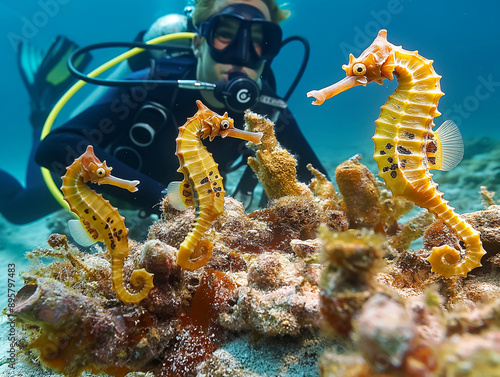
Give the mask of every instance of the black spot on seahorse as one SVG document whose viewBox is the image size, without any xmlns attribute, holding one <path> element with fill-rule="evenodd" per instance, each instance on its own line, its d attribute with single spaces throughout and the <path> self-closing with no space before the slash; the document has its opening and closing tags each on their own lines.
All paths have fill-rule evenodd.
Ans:
<svg viewBox="0 0 500 377">
<path fill-rule="evenodd" d="M 390 163 L 394 163 L 392 162 L 394 161 L 392 157 L 388 157 L 387 161 Z"/>
<path fill-rule="evenodd" d="M 398 164 L 394 163 L 396 164 L 393 164 L 388 168 L 393 171 L 397 169 L 398 168 Z"/>
<path fill-rule="evenodd" d="M 218 179 L 219 177 L 219 175 L 215 175 L 215 179 Z"/>
<path fill-rule="evenodd" d="M 393 145 L 389 143 L 388 142 L 385 146 L 385 149 L 389 149 L 393 148 Z"/>
<path fill-rule="evenodd" d="M 428 157 L 428 161 L 433 165 L 437 164 L 436 163 L 436 158 L 434 157 Z"/>
<path fill-rule="evenodd" d="M 213 190 L 209 189 L 207 190 L 207 194 L 209 194 L 213 192 L 211 191 Z"/>
<path fill-rule="evenodd" d="M 402 146 L 398 146 L 397 149 L 398 152 L 402 154 L 409 155 L 413 154 L 412 153 L 411 151 L 407 149 Z"/>
<path fill-rule="evenodd" d="M 397 172 L 395 171 L 391 171 L 390 175 L 392 178 L 396 178 L 397 176 Z"/>
<path fill-rule="evenodd" d="M 384 155 L 387 153 L 383 150 L 382 149 L 379 153 L 381 154 L 379 155 Z"/>
<path fill-rule="evenodd" d="M 402 159 L 400 163 L 400 166 L 403 168 L 407 167 L 406 166 L 406 161 L 407 163 L 406 159 Z"/>
<path fill-rule="evenodd" d="M 209 182 L 209 178 L 208 177 L 204 177 L 200 182 L 201 185 L 205 184 Z"/>
<path fill-rule="evenodd" d="M 186 188 L 186 189 L 190 187 L 190 186 L 187 182 L 185 185 L 184 183 L 184 188 Z"/>
<path fill-rule="evenodd" d="M 220 193 L 218 192 L 215 193 L 217 197 L 220 197 Z"/>
<path fill-rule="evenodd" d="M 409 139 L 413 139 L 415 138 L 415 134 L 414 134 L 410 132 L 404 132 L 403 135 L 407 137 Z"/>
<path fill-rule="evenodd" d="M 213 171 L 209 171 L 209 176 L 211 176 L 215 173 Z"/>
<path fill-rule="evenodd" d="M 214 181 L 213 184 L 213 186 L 217 186 L 217 182 Z"/>
<path fill-rule="evenodd" d="M 426 149 L 427 153 L 436 153 L 437 149 L 435 142 L 430 142 L 426 145 Z"/>
<path fill-rule="evenodd" d="M 94 221 L 97 221 L 97 219 L 95 215 L 93 215 L 92 218 Z"/>
<path fill-rule="evenodd" d="M 113 234 L 114 238 L 118 239 L 117 240 L 117 241 L 121 241 L 121 237 L 118 232 L 116 232 Z"/>
<path fill-rule="evenodd" d="M 85 210 L 84 208 L 84 213 L 87 214 L 89 214 L 90 211 L 87 207 Z"/>
<path fill-rule="evenodd" d="M 214 187 L 214 191 L 217 192 L 218 192 L 222 191 L 222 187 Z"/>
<path fill-rule="evenodd" d="M 387 172 L 389 169 L 389 167 L 385 166 L 384 166 L 382 170 L 383 172 Z"/>
<path fill-rule="evenodd" d="M 182 192 L 183 196 L 187 197 L 191 196 L 191 192 L 188 190 L 183 190 Z"/>
</svg>

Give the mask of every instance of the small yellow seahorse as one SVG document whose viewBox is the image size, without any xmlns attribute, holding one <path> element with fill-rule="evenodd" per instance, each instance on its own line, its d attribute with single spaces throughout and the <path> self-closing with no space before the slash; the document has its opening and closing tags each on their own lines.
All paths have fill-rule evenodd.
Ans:
<svg viewBox="0 0 500 377">
<path fill-rule="evenodd" d="M 459 250 L 446 245 L 434 248 L 431 255 L 428 259 L 434 272 L 438 272 L 447 277 L 455 275 L 466 276 L 468 272 L 481 265 L 480 260 L 485 253 L 478 233 L 458 215 L 454 211 L 442 197 L 442 193 L 437 190 L 437 185 L 431 178 L 430 169 L 450 170 L 459 163 L 463 155 L 463 149 L 461 137 L 454 123 L 447 121 L 434 132 L 433 118 L 441 114 L 437 110 L 439 99 L 443 94 L 439 81 L 441 76 L 437 75 L 432 66 L 432 62 L 419 55 L 417 51 L 411 52 L 387 42 L 387 30 L 381 30 L 375 40 L 357 59 L 351 54 L 349 64 L 342 66 L 348 75 L 337 83 L 323 89 L 310 91 L 306 95 L 316 98 L 315 104 L 320 105 L 327 99 L 357 85 L 364 85 L 374 81 L 382 85 L 383 78 L 392 80 L 394 74 L 398 81 L 398 86 L 382 109 L 380 116 L 375 122 L 377 127 L 373 139 L 375 143 L 375 152 L 374 157 L 378 165 L 379 173 L 395 196 L 401 196 L 430 211 L 452 229 L 465 245 L 465 255 L 461 258 Z"/>
<path fill-rule="evenodd" d="M 207 240 L 202 240 L 203 235 L 213 221 L 223 212 L 224 198 L 225 191 L 222 182 L 222 178 L 218 170 L 218 166 L 200 139 L 208 138 L 212 141 L 215 136 L 240 138 L 259 145 L 262 136 L 261 132 L 248 132 L 234 128 L 233 120 L 225 113 L 222 117 L 208 109 L 201 101 L 197 101 L 198 109 L 197 113 L 186 122 L 179 130 L 176 153 L 180 164 L 178 171 L 184 174 L 184 181 L 170 183 L 167 189 L 168 201 L 176 208 L 181 209 L 195 205 L 195 225 L 182 243 L 178 252 L 177 263 L 183 268 L 192 271 L 206 264 L 211 257 L 213 244 Z"/>
<path fill-rule="evenodd" d="M 87 182 L 113 185 L 134 192 L 139 181 L 128 181 L 114 177 L 110 173 L 112 169 L 106 165 L 106 161 L 102 163 L 94 154 L 93 147 L 89 145 L 85 153 L 75 160 L 67 169 L 66 173 L 62 178 L 62 192 L 71 209 L 79 218 L 86 232 L 94 242 L 103 241 L 106 245 L 111 256 L 112 282 L 118 299 L 126 303 L 137 303 L 146 298 L 153 287 L 153 275 L 142 269 L 133 271 L 130 278 L 130 283 L 137 293 L 131 293 L 125 288 L 123 276 L 123 267 L 124 261 L 129 254 L 128 237 L 128 230 L 125 225 L 124 219 L 112 205 L 98 193 L 88 187 Z M 81 237 L 73 224 L 73 233 L 77 238 Z"/>
</svg>

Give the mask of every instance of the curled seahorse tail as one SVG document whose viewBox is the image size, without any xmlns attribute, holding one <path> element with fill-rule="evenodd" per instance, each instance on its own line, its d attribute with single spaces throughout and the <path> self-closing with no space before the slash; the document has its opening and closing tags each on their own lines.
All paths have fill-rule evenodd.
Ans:
<svg viewBox="0 0 500 377">
<path fill-rule="evenodd" d="M 151 289 L 154 287 L 153 282 L 153 274 L 149 273 L 144 269 L 136 270 L 133 271 L 130 278 L 130 283 L 137 292 L 133 293 L 130 293 L 125 286 L 123 276 L 123 261 L 119 260 L 113 260 L 112 265 L 112 280 L 115 292 L 116 292 L 117 298 L 126 303 L 138 303 L 147 297 Z"/>
<path fill-rule="evenodd" d="M 461 257 L 459 251 L 447 245 L 434 248 L 428 260 L 431 264 L 433 272 L 437 272 L 448 278 L 452 276 L 465 276 L 473 269 L 481 266 L 481 258 L 486 253 L 482 246 L 479 233 L 475 230 L 460 217 L 454 213 L 452 217 L 448 219 L 443 219 L 444 223 L 451 228 L 465 245 L 465 255 Z"/>
<path fill-rule="evenodd" d="M 177 264 L 181 266 L 181 267 L 190 271 L 193 271 L 207 264 L 212 255 L 213 243 L 205 239 L 199 241 L 191 252 L 191 248 L 190 248 L 183 243 L 180 248 L 177 259 Z"/>
</svg>

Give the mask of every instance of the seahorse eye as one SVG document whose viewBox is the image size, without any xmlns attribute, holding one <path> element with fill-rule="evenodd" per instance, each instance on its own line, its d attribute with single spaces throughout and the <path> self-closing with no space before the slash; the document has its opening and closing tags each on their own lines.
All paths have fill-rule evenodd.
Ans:
<svg viewBox="0 0 500 377">
<path fill-rule="evenodd" d="M 225 130 L 229 128 L 230 126 L 229 120 L 225 119 L 221 121 L 220 126 L 223 130 Z"/>
<path fill-rule="evenodd" d="M 98 168 L 96 171 L 96 175 L 100 178 L 104 177 L 106 173 L 104 168 Z"/>
<path fill-rule="evenodd" d="M 362 63 L 355 63 L 353 67 L 353 74 L 356 75 L 360 76 L 365 74 L 366 72 L 366 66 Z"/>
</svg>

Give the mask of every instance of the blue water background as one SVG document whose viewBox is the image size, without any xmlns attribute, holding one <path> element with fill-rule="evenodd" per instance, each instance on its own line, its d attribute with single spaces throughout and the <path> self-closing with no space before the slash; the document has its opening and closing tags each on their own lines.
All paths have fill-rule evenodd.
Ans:
<svg viewBox="0 0 500 377">
<path fill-rule="evenodd" d="M 441 100 L 439 108 L 443 115 L 436 123 L 452 118 L 459 125 L 464 138 L 500 137 L 498 124 L 500 89 L 500 79 L 498 18 L 500 3 L 488 1 L 418 1 L 400 0 L 343 2 L 322 0 L 318 1 L 299 1 L 284 3 L 284 7 L 292 11 L 291 17 L 282 24 L 285 36 L 296 35 L 304 36 L 311 42 L 311 58 L 305 74 L 289 103 L 307 138 L 327 165 L 333 165 L 361 151 L 368 159 L 372 152 L 373 121 L 378 117 L 380 108 L 395 86 L 387 80 L 382 87 L 374 83 L 365 88 L 354 88 L 319 107 L 313 106 L 305 95 L 308 90 L 321 88 L 345 77 L 341 65 L 348 61 L 347 53 L 352 52 L 357 56 L 373 39 L 380 27 L 388 29 L 388 40 L 409 50 L 418 50 L 421 55 L 434 61 L 434 68 L 442 77 L 441 84 L 445 95 Z M 156 18 L 166 13 L 181 12 L 186 3 L 182 1 L 159 1 L 31 0 L 0 0 L 0 48 L 2 55 L 0 66 L 3 73 L 1 111 L 3 118 L 0 130 L 0 166 L 24 182 L 25 169 L 31 146 L 31 127 L 28 121 L 29 110 L 27 94 L 17 69 L 14 39 L 23 38 L 45 49 L 55 35 L 64 34 L 81 45 L 112 40 L 132 40 L 139 30 L 147 28 Z M 302 54 L 300 44 L 290 44 L 275 61 L 275 68 L 280 94 L 284 94 L 295 74 Z M 106 58 L 100 54 L 97 59 Z"/>
</svg>

